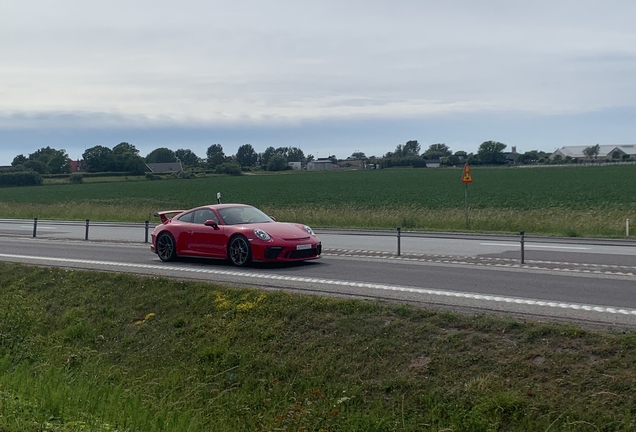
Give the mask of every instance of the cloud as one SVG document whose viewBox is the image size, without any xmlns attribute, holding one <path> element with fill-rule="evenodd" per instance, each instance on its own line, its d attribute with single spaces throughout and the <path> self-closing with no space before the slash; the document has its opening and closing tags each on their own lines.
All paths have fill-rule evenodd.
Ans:
<svg viewBox="0 0 636 432">
<path fill-rule="evenodd" d="M 485 116 L 492 119 L 578 116 L 633 107 L 636 102 L 636 48 L 634 23 L 636 4 L 629 1 L 543 1 L 527 2 L 458 0 L 441 2 L 367 0 L 304 2 L 287 0 L 255 1 L 124 1 L 98 2 L 33 0 L 27 3 L 7 2 L 0 3 L 0 83 L 0 140 L 10 131 L 65 127 L 69 130 L 119 128 L 153 129 L 276 128 L 289 131 L 306 124 L 376 124 L 391 125 L 420 121 L 433 122 L 451 118 L 466 122 Z M 364 132 L 346 128 L 351 134 Z"/>
</svg>

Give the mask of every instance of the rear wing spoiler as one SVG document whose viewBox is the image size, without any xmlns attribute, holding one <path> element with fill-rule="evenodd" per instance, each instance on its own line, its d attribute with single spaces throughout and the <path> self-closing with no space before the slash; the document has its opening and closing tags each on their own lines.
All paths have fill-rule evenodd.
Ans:
<svg viewBox="0 0 636 432">
<path fill-rule="evenodd" d="M 171 218 L 166 215 L 176 215 L 176 214 L 184 212 L 186 210 L 169 210 L 167 211 L 163 211 L 155 212 L 153 216 L 158 217 L 161 219 L 162 224 L 164 224 L 168 222 Z"/>
</svg>

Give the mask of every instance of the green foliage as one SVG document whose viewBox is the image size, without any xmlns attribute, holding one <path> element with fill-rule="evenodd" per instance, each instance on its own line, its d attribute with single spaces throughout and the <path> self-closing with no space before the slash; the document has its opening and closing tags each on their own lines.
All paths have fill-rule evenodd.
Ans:
<svg viewBox="0 0 636 432">
<path fill-rule="evenodd" d="M 416 156 L 404 157 L 394 155 L 387 158 L 383 158 L 380 162 L 383 168 L 400 167 L 405 167 L 422 168 L 426 167 L 426 161 L 420 156 Z"/>
<path fill-rule="evenodd" d="M 241 167 L 252 167 L 256 164 L 258 159 L 258 155 L 251 144 L 244 144 L 238 148 L 236 155 L 236 159 L 238 163 L 239 163 Z"/>
<path fill-rule="evenodd" d="M 71 174 L 68 179 L 69 183 L 74 184 L 79 184 L 83 183 L 84 178 L 82 174 L 74 173 L 75 174 Z"/>
<path fill-rule="evenodd" d="M 439 144 L 434 144 L 430 145 L 428 149 L 424 152 L 423 156 L 428 159 L 438 159 L 443 157 L 447 157 L 452 155 L 452 153 L 448 146 L 442 143 L 437 143 Z"/>
<path fill-rule="evenodd" d="M 146 163 L 169 163 L 176 162 L 175 152 L 167 148 L 163 147 L 162 148 L 158 148 L 149 153 L 146 157 L 145 160 Z"/>
<path fill-rule="evenodd" d="M 583 153 L 591 159 L 595 159 L 597 158 L 600 151 L 600 146 L 601 145 L 597 144 L 596 145 L 588 147 L 583 150 Z"/>
<path fill-rule="evenodd" d="M 42 176 L 36 172 L 30 171 L 26 171 L 22 172 L 0 172 L 0 187 L 23 186 L 29 186 L 42 185 L 43 181 Z"/>
<path fill-rule="evenodd" d="M 35 171 L 40 174 L 58 174 L 70 172 L 69 158 L 65 150 L 56 150 L 47 146 L 36 151 L 28 156 L 28 158 L 23 155 L 16 156 L 12 162 L 12 167 L 17 168 L 22 171 L 27 170 Z"/>
<path fill-rule="evenodd" d="M 505 157 L 503 151 L 506 147 L 506 145 L 502 143 L 494 141 L 486 141 L 481 144 L 479 148 L 477 153 L 478 159 L 481 164 L 493 165 L 505 163 Z"/>
<path fill-rule="evenodd" d="M 131 175 L 142 175 L 145 171 L 146 167 L 144 162 L 135 146 L 126 142 L 122 142 L 114 147 L 112 150 L 104 146 L 95 146 L 88 149 L 83 153 L 83 163 L 87 170 L 92 173 L 99 172 L 122 172 L 131 173 Z"/>
<path fill-rule="evenodd" d="M 208 148 L 206 153 L 207 157 L 207 162 L 211 168 L 215 168 L 218 165 L 222 164 L 225 160 L 225 155 L 221 144 L 214 144 L 209 147 Z"/>
<path fill-rule="evenodd" d="M 216 166 L 215 171 L 216 174 L 224 174 L 234 176 L 238 176 L 242 175 L 241 166 L 235 163 L 226 162 Z"/>
<path fill-rule="evenodd" d="M 188 149 L 180 149 L 175 151 L 175 155 L 185 166 L 193 168 L 199 166 L 200 160 L 198 156 L 195 153 Z"/>
<path fill-rule="evenodd" d="M 287 169 L 288 167 L 286 158 L 282 155 L 278 154 L 274 154 L 269 160 L 267 164 L 267 171 L 282 171 Z"/>
<path fill-rule="evenodd" d="M 368 302 L 229 288 L 211 284 L 114 274 L 64 270 L 0 263 L 0 416 L 0 431 L 159 431 L 344 430 L 374 431 L 411 430 L 505 430 L 510 431 L 581 430 L 581 424 L 593 430 L 631 430 L 636 402 L 636 338 L 635 333 L 586 330 L 570 325 L 548 324 L 479 315 L 458 314 Z"/>
<path fill-rule="evenodd" d="M 86 149 L 82 156 L 84 165 L 89 172 L 106 172 L 111 170 L 114 164 L 114 157 L 113 152 L 110 148 L 99 145 Z"/>
</svg>

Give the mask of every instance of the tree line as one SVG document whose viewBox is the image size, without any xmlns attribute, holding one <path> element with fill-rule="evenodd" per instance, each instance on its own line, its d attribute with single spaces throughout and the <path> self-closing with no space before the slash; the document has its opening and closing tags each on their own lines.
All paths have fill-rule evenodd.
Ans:
<svg viewBox="0 0 636 432">
<path fill-rule="evenodd" d="M 221 173 L 236 173 L 248 169 L 260 169 L 270 171 L 278 171 L 289 169 L 289 162 L 299 162 L 304 165 L 316 159 L 312 154 L 306 155 L 299 147 L 269 147 L 263 152 L 257 153 L 251 144 L 245 144 L 239 147 L 235 155 L 227 155 L 221 144 L 212 144 L 207 149 L 205 157 L 200 157 L 189 149 L 179 149 L 175 151 L 165 147 L 156 148 L 143 158 L 135 146 L 125 141 L 111 148 L 99 145 L 86 149 L 80 162 L 84 172 L 125 172 L 133 174 L 142 174 L 147 171 L 146 164 L 181 162 L 186 168 L 210 170 Z M 523 164 L 538 163 L 558 163 L 571 162 L 557 156 L 550 162 L 550 153 L 534 150 L 521 154 L 505 153 L 506 144 L 495 141 L 487 141 L 482 143 L 475 154 L 462 151 L 453 151 L 444 143 L 431 144 L 423 153 L 418 140 L 411 140 L 396 146 L 395 150 L 378 157 L 374 156 L 367 157 L 365 153 L 360 151 L 353 152 L 344 162 L 356 160 L 388 168 L 402 166 L 425 167 L 427 161 L 433 161 L 443 166 L 456 166 L 467 162 L 472 165 L 499 165 L 509 163 Z M 70 159 L 65 150 L 57 150 L 46 146 L 27 156 L 20 154 L 14 158 L 10 171 L 31 171 L 41 174 L 62 174 L 71 172 Z M 598 145 L 591 147 L 584 152 L 591 157 L 598 155 Z M 334 164 L 339 162 L 334 154 L 328 157 Z"/>
</svg>

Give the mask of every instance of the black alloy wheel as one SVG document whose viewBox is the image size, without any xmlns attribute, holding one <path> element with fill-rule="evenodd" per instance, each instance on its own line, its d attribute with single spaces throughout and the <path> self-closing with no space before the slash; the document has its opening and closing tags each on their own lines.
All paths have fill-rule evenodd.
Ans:
<svg viewBox="0 0 636 432">
<path fill-rule="evenodd" d="M 157 239 L 156 246 L 157 254 L 162 261 L 166 262 L 173 261 L 177 258 L 176 249 L 176 245 L 174 239 L 171 234 L 167 233 L 161 233 Z"/>
<path fill-rule="evenodd" d="M 239 235 L 231 239 L 228 248 L 228 256 L 233 265 L 238 266 L 245 266 L 251 262 L 251 251 L 250 246 L 248 240 L 244 237 Z"/>
</svg>

